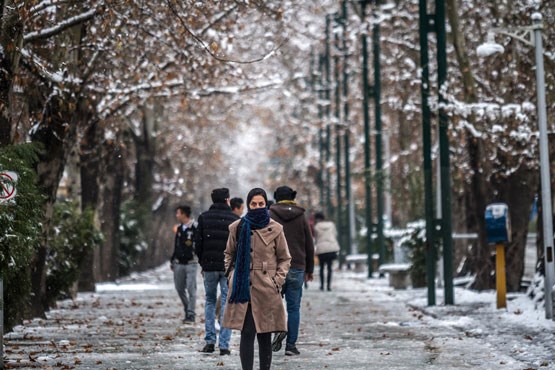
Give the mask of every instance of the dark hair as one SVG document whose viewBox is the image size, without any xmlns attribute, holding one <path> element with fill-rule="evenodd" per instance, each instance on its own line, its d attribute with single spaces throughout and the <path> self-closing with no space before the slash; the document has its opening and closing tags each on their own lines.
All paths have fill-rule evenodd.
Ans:
<svg viewBox="0 0 555 370">
<path fill-rule="evenodd" d="M 298 193 L 288 186 L 283 185 L 277 188 L 274 193 L 274 199 L 278 202 L 285 200 L 294 200 L 297 194 Z"/>
<path fill-rule="evenodd" d="M 268 204 L 268 201 L 266 192 L 261 188 L 254 188 L 250 190 L 247 196 L 247 208 L 251 209 L 250 208 L 249 206 L 251 201 L 253 197 L 258 195 L 262 196 L 265 200 L 266 204 Z"/>
<path fill-rule="evenodd" d="M 230 200 L 230 205 L 232 210 L 240 208 L 243 203 L 244 203 L 243 199 L 238 197 L 235 197 Z"/>
<path fill-rule="evenodd" d="M 191 207 L 187 205 L 178 205 L 180 206 L 176 207 L 176 210 L 180 210 L 185 216 L 190 217 L 191 213 Z"/>
<path fill-rule="evenodd" d="M 228 188 L 218 188 L 212 190 L 211 196 L 213 203 L 225 203 L 227 198 L 228 200 L 230 196 Z"/>
<path fill-rule="evenodd" d="M 325 220 L 325 216 L 323 212 L 316 212 L 314 215 L 314 220 L 315 222 L 320 221 L 321 221 Z"/>
</svg>

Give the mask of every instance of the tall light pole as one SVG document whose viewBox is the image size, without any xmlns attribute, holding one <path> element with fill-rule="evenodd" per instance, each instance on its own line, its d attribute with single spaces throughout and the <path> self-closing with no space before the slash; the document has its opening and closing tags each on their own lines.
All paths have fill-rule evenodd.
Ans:
<svg viewBox="0 0 555 370">
<path fill-rule="evenodd" d="M 344 216 L 345 226 L 344 230 L 345 238 L 345 253 L 349 253 L 353 254 L 357 253 L 353 240 L 354 232 L 354 208 L 351 190 L 350 165 L 350 131 L 349 80 L 348 60 L 349 54 L 347 41 L 348 37 L 348 24 L 347 1 L 343 0 L 342 5 L 342 14 L 341 14 L 343 33 L 342 37 L 343 65 L 343 111 L 344 131 L 343 135 L 344 143 L 345 171 L 345 198 L 346 208 Z"/>
<path fill-rule="evenodd" d="M 484 57 L 499 52 L 503 52 L 504 48 L 500 45 L 495 43 L 494 38 L 495 34 L 502 34 L 520 41 L 527 45 L 535 48 L 536 77 L 537 109 L 539 132 L 540 162 L 540 168 L 542 199 L 542 207 L 545 277 L 544 281 L 545 299 L 545 310 L 546 318 L 553 319 L 553 287 L 555 280 L 555 274 L 552 214 L 549 152 L 548 145 L 544 66 L 543 59 L 542 28 L 542 17 L 540 13 L 534 13 L 531 17 L 533 24 L 527 27 L 493 28 L 488 33 L 488 41 L 477 48 L 478 55 Z"/>
<path fill-rule="evenodd" d="M 370 126 L 369 105 L 370 87 L 368 76 L 368 56 L 367 29 L 366 26 L 361 35 L 362 53 L 362 104 L 364 124 L 364 169 L 365 191 L 365 207 L 366 239 L 366 250 L 368 257 L 368 278 L 372 278 L 373 271 L 372 260 L 372 234 L 373 230 L 372 219 L 372 205 L 371 174 L 371 147 Z M 366 6 L 370 3 L 370 0 L 363 0 L 361 3 L 361 10 L 362 18 L 361 20 L 364 24 L 366 10 Z"/>
</svg>

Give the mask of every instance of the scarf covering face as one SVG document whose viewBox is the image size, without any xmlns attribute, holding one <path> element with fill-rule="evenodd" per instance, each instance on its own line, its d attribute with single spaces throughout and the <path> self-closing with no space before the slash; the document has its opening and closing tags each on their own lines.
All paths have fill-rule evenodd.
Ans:
<svg viewBox="0 0 555 370">
<path fill-rule="evenodd" d="M 257 209 L 249 210 L 247 214 L 242 219 L 239 227 L 234 276 L 233 285 L 233 290 L 229 300 L 230 303 L 246 303 L 250 301 L 250 268 L 251 230 L 261 229 L 268 225 L 270 221 L 270 216 L 267 208 L 259 208 Z"/>
</svg>

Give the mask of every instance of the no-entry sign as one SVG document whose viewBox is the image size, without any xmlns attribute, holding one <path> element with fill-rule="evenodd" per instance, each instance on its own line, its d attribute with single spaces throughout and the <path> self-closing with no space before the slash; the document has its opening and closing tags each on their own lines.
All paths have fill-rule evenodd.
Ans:
<svg viewBox="0 0 555 370">
<path fill-rule="evenodd" d="M 7 202 L 15 198 L 16 194 L 17 194 L 16 185 L 18 178 L 17 174 L 15 172 L 7 171 L 0 171 L 0 203 Z"/>
</svg>

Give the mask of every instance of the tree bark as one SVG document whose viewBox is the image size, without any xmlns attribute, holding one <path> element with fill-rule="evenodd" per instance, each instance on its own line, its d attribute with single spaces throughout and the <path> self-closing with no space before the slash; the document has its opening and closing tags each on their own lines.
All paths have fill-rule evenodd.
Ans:
<svg viewBox="0 0 555 370">
<path fill-rule="evenodd" d="M 88 125 L 83 138 L 80 143 L 81 195 L 81 205 L 83 211 L 88 208 L 94 209 L 96 215 L 99 195 L 100 154 L 99 145 L 99 131 L 97 123 L 95 122 Z M 89 249 L 86 253 L 80 266 L 80 273 L 78 285 L 78 291 L 95 292 L 96 271 L 98 267 L 98 261 L 94 259 L 95 253 L 94 249 Z M 85 126 L 91 115 L 87 114 L 82 117 L 85 121 Z"/>
<path fill-rule="evenodd" d="M 498 187 L 502 190 L 500 195 L 508 204 L 510 213 L 512 230 L 512 241 L 506 245 L 506 279 L 508 291 L 520 291 L 520 284 L 524 271 L 524 258 L 528 232 L 529 218 L 535 193 L 539 184 L 538 170 L 520 167 L 509 179 Z"/>
<path fill-rule="evenodd" d="M 41 186 L 46 196 L 46 200 L 43 211 L 44 216 L 42 241 L 32 262 L 31 269 L 32 274 L 31 279 L 32 284 L 31 313 L 36 316 L 44 316 L 44 312 L 48 310 L 45 281 L 46 277 L 45 262 L 48 249 L 48 242 L 51 229 L 51 224 L 54 204 L 56 200 L 56 195 L 69 153 L 75 143 L 77 135 L 76 125 L 63 119 L 66 117 L 72 117 L 72 106 L 70 97 L 57 95 L 51 97 L 44 111 L 43 121 L 32 137 L 32 141 L 42 143 L 44 148 L 36 169 Z"/>
<path fill-rule="evenodd" d="M 121 210 L 122 196 L 125 174 L 125 152 L 124 148 L 116 143 L 109 142 L 104 146 L 103 161 L 103 173 L 106 175 L 103 182 L 101 202 L 101 227 L 104 237 L 103 245 L 95 252 L 95 258 L 98 262 L 100 271 L 98 275 L 98 281 L 108 281 L 116 279 L 119 275 L 118 261 L 120 240 L 120 214 Z"/>
<path fill-rule="evenodd" d="M 467 264 L 476 271 L 475 289 L 491 289 L 491 282 L 490 273 L 493 267 L 490 257 L 490 252 L 487 245 L 484 214 L 487 200 L 488 187 L 481 168 L 483 153 L 481 140 L 473 137 L 472 133 L 467 130 L 465 140 L 471 174 L 471 180 L 469 184 L 465 185 L 467 226 L 468 230 L 476 230 L 478 234 L 477 244 L 473 246 Z M 463 33 L 460 24 L 457 0 L 447 0 L 447 14 L 451 29 L 451 35 L 460 73 L 463 77 L 464 99 L 465 103 L 474 103 L 478 101 L 475 81 L 468 56 Z M 475 117 L 471 116 L 469 121 L 474 123 Z"/>
<path fill-rule="evenodd" d="M 14 79 L 19 67 L 19 49 L 21 46 L 23 38 L 23 26 L 17 10 L 16 12 L 17 5 L 11 0 L 2 1 L 2 10 L 0 40 L 3 51 L 0 55 L 0 146 L 5 146 L 11 144 L 14 131 L 13 127 L 11 98 Z"/>
</svg>

